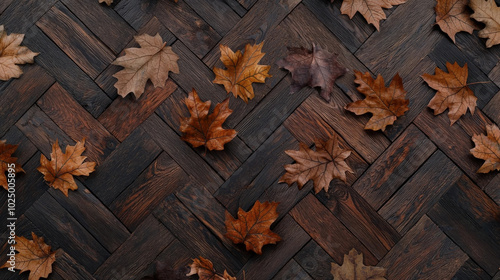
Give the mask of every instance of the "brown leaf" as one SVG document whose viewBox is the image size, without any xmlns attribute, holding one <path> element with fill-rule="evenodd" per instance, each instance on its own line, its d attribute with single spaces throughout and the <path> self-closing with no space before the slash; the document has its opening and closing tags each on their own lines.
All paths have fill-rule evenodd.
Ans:
<svg viewBox="0 0 500 280">
<path fill-rule="evenodd" d="M 99 3 L 106 3 L 109 7 L 113 2 L 113 0 L 99 0 Z"/>
<path fill-rule="evenodd" d="M 125 55 L 116 59 L 113 64 L 121 66 L 125 68 L 112 76 L 118 79 L 114 86 L 117 88 L 119 96 L 126 97 L 131 91 L 135 96 L 137 100 L 144 91 L 148 78 L 152 82 L 155 87 L 163 87 L 167 81 L 169 72 L 179 73 L 177 61 L 179 58 L 173 51 L 171 47 L 166 45 L 158 33 L 155 37 L 145 34 L 135 37 L 135 41 L 142 47 L 138 48 L 131 48 L 125 49 Z"/>
<path fill-rule="evenodd" d="M 450 109 L 448 114 L 452 126 L 462 115 L 466 114 L 468 108 L 473 115 L 474 113 L 477 99 L 471 89 L 467 86 L 468 68 L 467 63 L 465 63 L 464 67 L 460 67 L 456 61 L 453 65 L 448 62 L 446 64 L 449 74 L 436 67 L 436 75 L 423 74 L 422 77 L 432 89 L 438 90 L 436 94 L 427 106 L 434 110 L 434 114 L 437 115 L 443 113 L 446 109 Z"/>
<path fill-rule="evenodd" d="M 87 176 L 94 171 L 96 163 L 92 162 L 83 162 L 86 160 L 86 156 L 81 156 L 85 149 L 85 139 L 81 142 L 77 142 L 75 146 L 66 146 L 65 153 L 63 153 L 57 141 L 52 145 L 51 160 L 50 162 L 43 154 L 40 160 L 41 166 L 36 169 L 44 175 L 44 179 L 48 185 L 63 192 L 68 197 L 68 190 L 76 190 L 78 187 L 73 177 L 74 176 Z"/>
<path fill-rule="evenodd" d="M 435 6 L 436 16 L 436 24 L 438 24 L 443 32 L 447 33 L 450 38 L 455 42 L 455 34 L 459 32 L 464 31 L 472 34 L 474 29 L 479 29 L 477 25 L 470 17 L 470 13 L 467 8 L 469 0 L 437 0 L 437 5 Z"/>
<path fill-rule="evenodd" d="M 406 0 L 344 0 L 341 7 L 341 13 L 348 15 L 351 19 L 358 12 L 363 15 L 369 24 L 373 24 L 379 31 L 379 21 L 387 18 L 382 8 L 391 8 L 396 5 L 402 4 L 406 2 Z M 335 0 L 331 0 L 332 3 Z"/>
<path fill-rule="evenodd" d="M 26 271 L 30 271 L 28 280 L 37 280 L 40 278 L 47 278 L 52 271 L 52 265 L 55 260 L 55 252 L 52 252 L 50 246 L 44 243 L 43 237 L 39 237 L 32 233 L 33 240 L 29 240 L 21 236 L 16 236 L 16 241 L 15 250 L 19 252 L 15 256 L 15 269 L 19 269 L 21 274 Z M 1 268 L 11 267 L 10 266 L 9 262 L 6 262 Z"/>
<path fill-rule="evenodd" d="M 341 267 L 333 262 L 331 272 L 335 280 L 386 280 L 386 269 L 381 267 L 369 266 L 365 266 L 363 263 L 363 253 L 359 254 L 355 249 L 352 249 L 348 255 L 344 255 L 344 261 Z"/>
<path fill-rule="evenodd" d="M 471 153 L 477 158 L 485 160 L 485 162 L 477 172 L 480 173 L 487 173 L 491 171 L 496 170 L 500 171 L 500 129 L 495 125 L 486 125 L 487 135 L 482 134 L 480 135 L 474 135 L 472 138 L 475 144 L 475 148 L 471 149 Z"/>
<path fill-rule="evenodd" d="M 321 97 L 328 102 L 330 101 L 335 81 L 339 77 L 345 74 L 347 69 L 341 66 L 337 60 L 337 56 L 323 49 L 319 46 L 313 45 L 312 51 L 304 48 L 289 48 L 289 52 L 287 57 L 277 62 L 278 66 L 286 69 L 291 72 L 292 76 L 291 93 L 296 92 L 306 86 L 317 87 L 321 87 Z"/>
<path fill-rule="evenodd" d="M 223 129 L 222 125 L 232 112 L 229 108 L 229 97 L 221 103 L 217 104 L 212 113 L 209 116 L 209 110 L 211 105 L 211 101 L 202 102 L 194 88 L 193 90 L 185 100 L 185 103 L 189 110 L 191 117 L 182 119 L 180 129 L 183 133 L 182 140 L 191 143 L 195 148 L 203 145 L 210 150 L 223 150 L 225 144 L 231 141 L 237 134 L 236 130 L 230 129 Z"/>
<path fill-rule="evenodd" d="M 267 202 L 261 203 L 257 200 L 250 211 L 246 212 L 239 208 L 238 213 L 238 219 L 234 219 L 230 213 L 226 211 L 226 218 L 225 222 L 226 228 L 226 232 L 225 237 L 229 238 L 234 244 L 245 243 L 247 251 L 251 250 L 260 255 L 262 254 L 262 246 L 269 244 L 274 244 L 281 240 L 280 236 L 270 230 L 270 225 L 279 217 L 276 208 L 279 203 L 275 202 Z"/>
<path fill-rule="evenodd" d="M 217 84 L 223 84 L 228 94 L 232 92 L 235 97 L 240 97 L 246 102 L 250 99 L 254 99 L 254 92 L 252 83 L 265 83 L 265 78 L 272 76 L 268 74 L 271 66 L 261 65 L 258 64 L 265 54 L 261 52 L 264 42 L 257 45 L 253 45 L 247 44 L 243 54 L 239 49 L 235 54 L 228 46 L 220 45 L 221 59 L 227 70 L 215 67 L 213 70 L 216 76 L 213 82 Z"/>
<path fill-rule="evenodd" d="M 300 148 L 298 151 L 294 150 L 287 150 L 286 153 L 296 161 L 297 163 L 285 165 L 286 173 L 280 178 L 279 182 L 285 182 L 290 185 L 296 182 L 300 190 L 309 180 L 313 180 L 315 193 L 319 193 L 323 188 L 327 193 L 331 181 L 336 178 L 346 181 L 346 172 L 354 173 L 344 160 L 351 155 L 351 151 L 341 149 L 338 143 L 337 136 L 325 142 L 319 141 L 316 142 L 316 151 L 312 150 L 304 143 L 300 143 Z"/>
<path fill-rule="evenodd" d="M 185 276 L 198 275 L 200 280 L 236 280 L 236 278 L 230 276 L 225 270 L 223 276 L 217 274 L 215 270 L 211 261 L 202 257 L 198 259 L 193 259 L 193 263 L 190 265 L 191 271 Z"/>
<path fill-rule="evenodd" d="M 484 38 L 488 38 L 486 45 L 489 48 L 495 45 L 500 44 L 500 7 L 497 6 L 494 0 L 470 0 L 470 6 L 474 12 L 471 16 L 472 18 L 485 24 L 487 26 L 478 33 L 479 37 Z"/>
<path fill-rule="evenodd" d="M 24 34 L 13 34 L 7 35 L 3 25 L 0 25 L 0 80 L 6 81 L 12 78 L 19 78 L 23 73 L 21 69 L 18 65 L 29 63 L 34 63 L 34 57 L 40 54 L 33 52 L 24 46 L 20 46 L 24 38 Z"/>
<path fill-rule="evenodd" d="M 345 109 L 355 113 L 357 115 L 361 115 L 367 113 L 372 113 L 373 115 L 365 126 L 365 129 L 378 130 L 384 131 L 387 125 L 392 125 L 398 117 L 404 115 L 405 112 L 409 110 L 409 101 L 406 97 L 406 92 L 403 86 L 402 80 L 398 74 L 395 75 L 389 87 L 386 89 L 383 77 L 380 74 L 375 81 L 369 72 L 363 74 L 359 71 L 355 71 L 356 78 L 355 82 L 360 85 L 356 89 L 367 97 L 363 100 L 359 100 L 355 102 L 348 104 Z"/>
<path fill-rule="evenodd" d="M 17 149 L 18 145 L 12 145 L 6 144 L 6 140 L 0 140 L 0 186 L 3 186 L 8 191 L 8 183 L 6 173 L 8 173 L 9 168 L 9 164 L 15 164 L 15 168 L 14 169 L 15 173 L 22 172 L 26 172 L 22 168 L 20 164 L 16 164 L 18 158 L 11 156 Z"/>
</svg>

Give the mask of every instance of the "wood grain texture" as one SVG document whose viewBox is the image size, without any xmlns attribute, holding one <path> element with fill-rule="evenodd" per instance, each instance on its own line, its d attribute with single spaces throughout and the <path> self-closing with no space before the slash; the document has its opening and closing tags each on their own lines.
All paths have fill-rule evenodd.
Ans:
<svg viewBox="0 0 500 280">
<path fill-rule="evenodd" d="M 312 280 L 312 279 L 308 274 L 296 261 L 292 259 L 280 270 L 276 276 L 271 279 L 275 280 Z"/>
<path fill-rule="evenodd" d="M 0 21 L 7 29 L 9 33 L 24 33 L 48 11 L 58 0 L 44 0 L 40 1 L 36 0 L 32 0 L 10 1 L 8 0 L 1 3 L 0 6 L 7 5 L 0 10 L 4 10 L 0 16 Z M 23 15 L 23 20 L 19 20 L 19 15 Z"/>
<path fill-rule="evenodd" d="M 316 280 L 332 280 L 333 276 L 331 273 L 331 263 L 334 262 L 331 256 L 327 253 L 313 240 L 311 240 L 296 254 L 294 258 L 300 265 L 304 270 L 308 272 L 311 277 Z"/>
<path fill-rule="evenodd" d="M 61 279 L 89 280 L 95 279 L 83 266 L 78 263 L 79 262 L 62 250 L 56 250 L 56 259 L 58 261 L 54 263 L 53 270 L 56 274 L 60 276 Z"/>
</svg>

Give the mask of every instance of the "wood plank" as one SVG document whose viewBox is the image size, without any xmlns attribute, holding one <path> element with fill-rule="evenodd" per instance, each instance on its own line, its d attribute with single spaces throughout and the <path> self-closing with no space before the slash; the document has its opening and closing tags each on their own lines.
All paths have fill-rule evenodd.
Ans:
<svg viewBox="0 0 500 280">
<path fill-rule="evenodd" d="M 275 280 L 312 280 L 312 279 L 306 271 L 293 259 L 292 259 L 280 270 L 276 276 L 271 279 Z"/>
<path fill-rule="evenodd" d="M 483 109 L 483 112 L 490 117 L 496 124 L 500 123 L 500 110 L 497 109 L 500 108 L 500 91 L 493 96 L 493 97 Z"/>
<path fill-rule="evenodd" d="M 175 271 L 178 271 L 180 275 L 179 276 L 187 274 L 191 270 L 188 266 L 192 261 L 192 259 L 200 257 L 188 250 L 179 240 L 175 239 L 156 257 L 155 261 L 148 265 L 148 267 L 141 272 L 136 279 L 141 279 L 146 276 L 153 276 L 159 261 L 161 267 L 166 267 Z M 214 263 L 214 268 L 218 271 L 223 271 L 224 267 L 222 265 L 224 264 Z"/>
<path fill-rule="evenodd" d="M 224 2 L 228 5 L 241 17 L 242 17 L 246 14 L 247 10 L 237 1 L 239 0 L 229 0 Z"/>
<path fill-rule="evenodd" d="M 12 1 L 12 4 L 6 8 L 0 16 L 0 21 L 5 27 L 8 33 L 26 33 L 30 27 L 42 17 L 58 0 L 21 0 L 19 1 Z M 20 15 L 22 15 L 22 20 L 18 20 Z M 11 1 L 7 0 L 6 3 L 7 4 Z M 0 6 L 4 4 L 2 3 Z"/>
<path fill-rule="evenodd" d="M 61 3 L 57 3 L 37 21 L 36 25 L 46 34 L 86 73 L 94 80 L 105 67 L 114 60 L 115 56 L 104 44 L 99 41 L 85 25 Z"/>
<path fill-rule="evenodd" d="M 204 0 L 184 0 L 184 1 L 220 35 L 223 36 L 227 33 L 237 24 L 241 17 L 225 2 L 229 2 L 225 0 L 202 1 Z"/>
<path fill-rule="evenodd" d="M 10 6 L 13 1 L 14 0 L 5 0 L 0 3 L 0 14 L 2 14 L 5 10 L 6 9 Z"/>
<path fill-rule="evenodd" d="M 497 62 L 496 66 L 490 71 L 488 75 L 491 80 L 498 86 L 500 87 L 500 62 Z"/>
<path fill-rule="evenodd" d="M 17 157 L 17 164 L 24 164 L 37 152 L 37 148 L 33 144 L 16 126 L 12 126 L 7 132 L 4 136 L 0 137 L 2 140 L 6 140 L 8 144 L 19 145 L 13 155 L 15 157 Z"/>
<path fill-rule="evenodd" d="M 61 279 L 88 280 L 92 280 L 95 279 L 79 262 L 72 257 L 63 250 L 56 250 L 56 261 L 53 266 L 53 272 L 61 277 Z"/>
<path fill-rule="evenodd" d="M 331 212 L 317 199 L 310 193 L 290 211 L 290 214 L 305 231 L 338 263 L 342 263 L 344 254 L 346 254 L 353 248 L 363 253 L 365 264 L 374 265 L 379 262 L 375 257 Z M 310 217 L 316 217 L 313 219 Z M 329 230 L 324 230 L 326 228 Z"/>
<path fill-rule="evenodd" d="M 457 272 L 453 277 L 452 280 L 487 280 L 491 279 L 489 275 L 473 261 L 470 259 L 468 259 Z"/>
<path fill-rule="evenodd" d="M 489 73 L 495 66 L 500 59 L 500 53 L 498 50 L 486 48 L 485 40 L 478 36 L 470 35 L 464 32 L 456 34 L 456 46 L 467 58 L 467 60 L 473 63 L 479 67 L 484 73 Z"/>
<path fill-rule="evenodd" d="M 425 215 L 419 221 L 377 265 L 387 269 L 387 279 L 394 279 L 421 280 L 428 279 L 450 279 L 460 268 L 468 258 L 466 254 L 454 243 Z"/>
<path fill-rule="evenodd" d="M 145 219 L 138 228 L 99 268 L 94 274 L 95 279 L 130 279 L 146 268 L 148 264 L 154 260 L 156 256 L 166 248 L 174 239 L 173 235 L 157 220 L 151 215 Z"/>
<path fill-rule="evenodd" d="M 500 188 L 497 186 L 500 186 L 500 175 L 497 175 L 488 185 L 484 190 L 499 206 L 500 204 Z"/>
<path fill-rule="evenodd" d="M 313 240 L 311 240 L 296 254 L 294 258 L 297 262 L 304 270 L 308 272 L 311 277 L 316 280 L 332 280 L 333 276 L 331 273 L 331 263 L 335 261 Z"/>
<path fill-rule="evenodd" d="M 115 11 L 136 30 L 138 30 L 146 24 L 154 17 L 152 13 L 155 7 L 155 2 L 151 1 L 133 0 L 121 0 L 114 8 Z"/>
<path fill-rule="evenodd" d="M 480 266 L 492 276 L 498 271 L 500 260 L 500 224 L 498 220 L 498 216 L 500 212 L 500 207 L 485 194 L 466 176 L 462 176 L 456 183 L 435 205 L 428 214 L 436 224 Z"/>
<path fill-rule="evenodd" d="M 237 0 L 244 8 L 248 10 L 249 9 L 259 0 Z"/>
</svg>

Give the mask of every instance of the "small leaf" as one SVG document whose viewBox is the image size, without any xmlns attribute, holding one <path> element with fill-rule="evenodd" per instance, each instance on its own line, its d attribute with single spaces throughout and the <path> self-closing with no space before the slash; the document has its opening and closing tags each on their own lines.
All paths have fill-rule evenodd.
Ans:
<svg viewBox="0 0 500 280">
<path fill-rule="evenodd" d="M 34 63 L 34 57 L 40 54 L 33 52 L 24 46 L 20 46 L 24 38 L 24 34 L 13 34 L 7 35 L 3 25 L 0 25 L 0 80 L 6 81 L 12 78 L 19 78 L 23 73 L 21 69 L 17 64 Z"/>
<path fill-rule="evenodd" d="M 8 191 L 8 183 L 6 173 L 8 174 L 9 164 L 15 164 L 15 173 L 22 172 L 26 172 L 22 168 L 20 164 L 16 164 L 17 158 L 11 156 L 17 149 L 18 145 L 12 145 L 6 144 L 6 140 L 0 140 L 0 186 L 3 186 Z"/>
<path fill-rule="evenodd" d="M 386 269 L 381 267 L 369 266 L 365 266 L 363 263 L 363 253 L 359 254 L 355 249 L 352 249 L 348 255 L 344 255 L 344 261 L 341 267 L 333 262 L 331 272 L 335 280 L 386 280 Z"/>
<path fill-rule="evenodd" d="M 472 138 L 475 144 L 475 148 L 471 149 L 471 153 L 477 158 L 485 160 L 485 162 L 477 172 L 480 173 L 487 173 L 491 171 L 496 170 L 500 171 L 500 129 L 495 125 L 489 125 L 486 127 L 487 135 L 482 134 L 480 135 L 474 135 Z"/>
<path fill-rule="evenodd" d="M 407 0 L 344 0 L 341 7 L 341 13 L 347 15 L 351 18 L 358 12 L 364 17 L 369 24 L 373 24 L 379 31 L 379 21 L 387 18 L 382 8 L 390 9 L 395 5 L 403 4 Z M 331 0 L 332 3 L 335 0 Z"/>
<path fill-rule="evenodd" d="M 470 13 L 467 9 L 467 6 L 470 0 L 437 0 L 437 5 L 435 6 L 436 16 L 436 24 L 438 24 L 443 32 L 447 33 L 450 38 L 455 42 L 455 34 L 459 32 L 464 31 L 472 34 L 474 29 L 479 29 L 477 24 L 470 18 Z"/>
<path fill-rule="evenodd" d="M 225 270 L 223 276 L 217 274 L 215 270 L 211 261 L 202 257 L 198 259 L 193 259 L 193 263 L 190 265 L 191 271 L 185 276 L 198 275 L 200 280 L 236 280 L 236 278 L 230 276 Z"/>
</svg>

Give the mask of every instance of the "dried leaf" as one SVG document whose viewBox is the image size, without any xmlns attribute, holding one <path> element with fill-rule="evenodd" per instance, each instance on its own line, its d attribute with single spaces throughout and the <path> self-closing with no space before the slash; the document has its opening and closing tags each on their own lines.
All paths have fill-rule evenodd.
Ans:
<svg viewBox="0 0 500 280">
<path fill-rule="evenodd" d="M 68 190 L 76 190 L 78 187 L 73 177 L 74 176 L 88 176 L 94 169 L 96 163 L 92 162 L 84 162 L 87 157 L 81 155 L 85 149 L 85 139 L 81 142 L 77 142 L 75 146 L 66 146 L 65 153 L 63 153 L 57 141 L 52 145 L 51 160 L 50 162 L 43 154 L 40 160 L 41 166 L 36 169 L 44 175 L 44 179 L 48 185 L 63 192 L 68 197 Z"/>
<path fill-rule="evenodd" d="M 240 97 L 246 102 L 250 99 L 254 99 L 254 92 L 252 83 L 265 83 L 265 78 L 272 76 L 268 74 L 271 66 L 261 65 L 258 64 L 265 54 L 261 52 L 264 42 L 257 45 L 253 45 L 247 44 L 243 54 L 239 49 L 235 54 L 228 46 L 220 45 L 221 59 L 227 70 L 215 67 L 213 70 L 216 76 L 214 83 L 223 85 L 228 93 L 232 92 L 235 97 Z"/>
<path fill-rule="evenodd" d="M 474 12 L 471 17 L 480 22 L 484 23 L 487 26 L 478 33 L 479 37 L 484 38 L 488 38 L 486 45 L 489 48 L 495 45 L 500 44 L 500 7 L 496 6 L 495 0 L 470 0 L 470 6 Z"/>
<path fill-rule="evenodd" d="M 306 86 L 317 87 L 321 88 L 321 96 L 325 101 L 329 102 L 331 98 L 331 94 L 334 87 L 335 80 L 346 73 L 347 69 L 341 66 L 337 60 L 337 56 L 323 49 L 319 46 L 313 45 L 312 51 L 304 48 L 289 48 L 289 52 L 287 57 L 277 62 L 278 66 L 286 69 L 291 72 L 292 76 L 291 93 L 296 92 Z"/>
<path fill-rule="evenodd" d="M 16 164 L 14 169 L 16 173 L 21 172 L 26 172 L 22 168 L 20 164 L 17 164 L 17 158 L 11 156 L 17 149 L 18 145 L 14 145 L 6 144 L 6 140 L 0 140 L 0 186 L 3 186 L 8 191 L 8 183 L 6 173 L 8 174 L 9 164 Z"/>
<path fill-rule="evenodd" d="M 386 269 L 381 267 L 369 266 L 365 266 L 363 263 L 363 253 L 359 254 L 355 249 L 352 249 L 348 255 L 344 255 L 344 261 L 341 267 L 333 262 L 331 272 L 335 280 L 386 280 Z"/>
<path fill-rule="evenodd" d="M 423 74 L 422 77 L 432 89 L 438 90 L 436 94 L 427 106 L 434 110 L 434 114 L 437 115 L 443 113 L 446 109 L 450 109 L 448 114 L 452 126 L 462 115 L 466 114 L 468 108 L 473 115 L 474 113 L 477 99 L 471 89 L 467 86 L 468 68 L 467 63 L 461 68 L 458 63 L 452 64 L 448 62 L 446 64 L 449 74 L 436 67 L 436 75 Z"/>
<path fill-rule="evenodd" d="M 99 3 L 106 3 L 109 7 L 113 2 L 113 0 L 99 0 Z"/>
<path fill-rule="evenodd" d="M 148 78 L 152 82 L 155 87 L 163 87 L 167 81 L 169 72 L 179 73 L 177 61 L 179 58 L 173 51 L 171 47 L 166 45 L 158 33 L 155 37 L 145 34 L 135 37 L 135 41 L 142 47 L 138 48 L 131 48 L 125 49 L 125 55 L 116 59 L 113 64 L 121 66 L 125 68 L 112 76 L 118 79 L 114 86 L 116 87 L 120 96 L 124 97 L 132 92 L 137 99 L 143 94 Z"/>
<path fill-rule="evenodd" d="M 500 171 L 500 129 L 495 125 L 486 125 L 487 135 L 482 134 L 480 135 L 474 135 L 472 138 L 475 144 L 475 148 L 471 149 L 471 153 L 477 158 L 485 160 L 485 162 L 477 172 L 480 173 L 487 173 L 491 171 L 496 170 Z"/>
<path fill-rule="evenodd" d="M 406 92 L 403 86 L 402 80 L 398 74 L 395 75 L 389 87 L 386 89 L 383 77 L 380 74 L 375 81 L 369 72 L 363 74 L 359 71 L 355 71 L 356 78 L 355 82 L 360 85 L 356 89 L 367 97 L 363 100 L 359 100 L 349 104 L 344 108 L 358 115 L 369 113 L 374 114 L 365 126 L 365 129 L 378 130 L 384 131 L 387 125 L 392 125 L 398 117 L 404 115 L 405 112 L 409 110 L 409 101 L 406 97 Z"/>
<path fill-rule="evenodd" d="M 316 151 L 312 150 L 304 143 L 300 143 L 300 147 L 299 151 L 293 150 L 287 150 L 286 153 L 296 161 L 297 163 L 285 165 L 286 173 L 280 178 L 279 182 L 285 182 L 290 185 L 296 182 L 300 190 L 309 180 L 313 180 L 315 193 L 319 193 L 323 188 L 327 193 L 331 181 L 336 178 L 346 181 L 346 171 L 354 173 L 344 160 L 351 155 L 351 151 L 341 149 L 338 143 L 337 136 L 325 142 L 317 141 L 316 146 Z"/>
<path fill-rule="evenodd" d="M 382 8 L 386 8 L 389 9 L 396 5 L 402 4 L 406 2 L 406 0 L 344 0 L 341 7 L 341 13 L 348 15 L 351 19 L 358 12 L 363 15 L 369 24 L 373 24 L 379 31 L 379 21 L 387 18 Z M 331 0 L 332 3 L 335 0 Z"/>
<path fill-rule="evenodd" d="M 226 228 L 226 232 L 225 236 L 231 240 L 234 244 L 245 243 L 247 251 L 251 250 L 260 255 L 262 254 L 262 246 L 269 244 L 274 244 L 281 240 L 280 236 L 270 230 L 270 225 L 279 217 L 276 209 L 279 203 L 275 202 L 267 202 L 261 203 L 257 200 L 250 211 L 246 212 L 239 208 L 238 213 L 238 219 L 234 219 L 230 213 L 226 211 L 226 218 L 225 222 Z"/>
<path fill-rule="evenodd" d="M 183 134 L 182 139 L 187 142 L 191 143 L 195 148 L 203 145 L 210 150 L 223 150 L 225 144 L 231 141 L 238 133 L 232 129 L 223 129 L 222 125 L 232 112 L 229 108 L 229 97 L 221 103 L 217 104 L 212 113 L 209 116 L 209 110 L 211 105 L 211 101 L 202 102 L 198 96 L 196 90 L 193 90 L 185 100 L 185 103 L 189 110 L 191 117 L 182 119 L 180 129 Z"/>
<path fill-rule="evenodd" d="M 8 36 L 6 32 L 3 25 L 0 25 L 0 80 L 6 81 L 12 78 L 19 78 L 23 73 L 21 69 L 18 65 L 29 63 L 34 63 L 34 57 L 40 54 L 33 52 L 24 46 L 20 46 L 24 38 L 24 34 L 17 34 L 13 33 Z"/>
<path fill-rule="evenodd" d="M 33 240 L 28 240 L 27 238 L 20 236 L 16 236 L 16 241 L 15 250 L 19 252 L 15 256 L 15 269 L 19 269 L 21 274 L 26 271 L 30 271 L 28 280 L 37 280 L 40 278 L 47 278 L 52 271 L 52 265 L 55 260 L 55 252 L 52 252 L 50 246 L 44 243 L 43 237 L 39 237 L 32 233 Z M 6 262 L 1 268 L 11 267 L 10 266 L 9 262 Z"/>
<path fill-rule="evenodd" d="M 438 24 L 443 32 L 447 33 L 450 38 L 455 42 L 455 37 L 456 33 L 463 31 L 467 32 L 472 34 L 474 29 L 479 29 L 477 25 L 470 17 L 470 13 L 467 8 L 469 0 L 437 0 L 437 5 L 435 6 L 436 16 L 436 24 Z"/>
<path fill-rule="evenodd" d="M 193 263 L 190 265 L 191 271 L 185 276 L 198 275 L 200 280 L 236 280 L 236 278 L 230 276 L 225 270 L 223 276 L 217 274 L 215 270 L 211 261 L 202 257 L 198 259 L 193 259 Z"/>
</svg>

